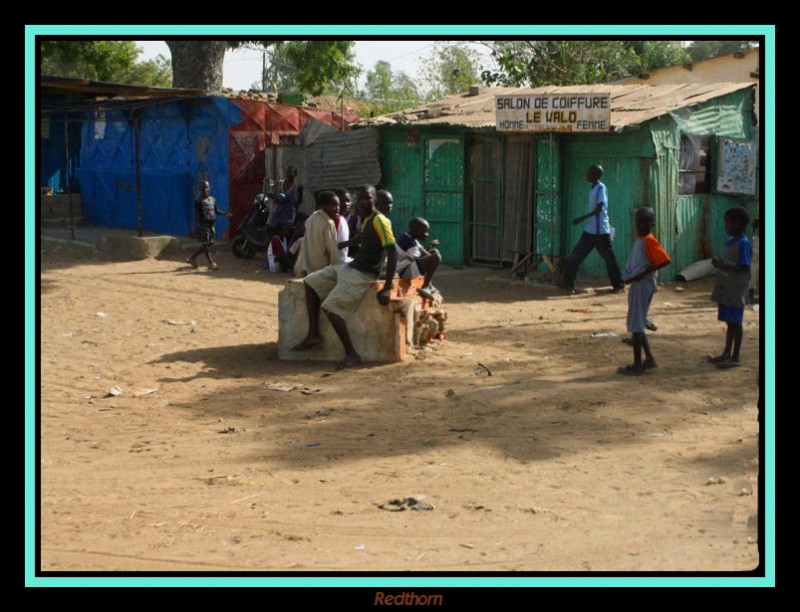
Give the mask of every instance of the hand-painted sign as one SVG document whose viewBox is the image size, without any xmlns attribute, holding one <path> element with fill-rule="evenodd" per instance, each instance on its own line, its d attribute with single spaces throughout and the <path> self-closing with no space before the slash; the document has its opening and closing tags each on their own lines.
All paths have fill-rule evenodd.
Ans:
<svg viewBox="0 0 800 612">
<path fill-rule="evenodd" d="M 610 93 L 583 93 L 581 94 L 516 94 L 496 96 L 496 126 L 498 131 L 516 131 L 604 132 L 610 130 Z"/>
<path fill-rule="evenodd" d="M 719 142 L 718 168 L 716 192 L 723 193 L 756 194 L 756 176 L 758 148 L 757 143 L 745 140 L 728 138 L 721 138 Z"/>
</svg>

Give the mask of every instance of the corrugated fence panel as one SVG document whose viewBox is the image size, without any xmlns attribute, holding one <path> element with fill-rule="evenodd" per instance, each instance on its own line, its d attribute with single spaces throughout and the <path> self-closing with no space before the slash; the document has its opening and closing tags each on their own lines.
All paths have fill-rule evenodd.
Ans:
<svg viewBox="0 0 800 612">
<path fill-rule="evenodd" d="M 618 157 L 606 156 L 604 150 L 596 148 L 590 155 L 584 147 L 571 147 L 572 152 L 565 156 L 564 181 L 564 207 L 566 215 L 563 222 L 566 232 L 564 253 L 568 255 L 581 236 L 585 223 L 573 226 L 572 219 L 587 213 L 590 184 L 586 179 L 587 169 L 594 164 L 601 164 L 605 170 L 601 180 L 608 189 L 608 205 L 610 224 L 617 230 L 613 245 L 616 257 L 621 267 L 625 264 L 632 245 L 637 236 L 634 225 L 635 211 L 638 207 L 652 204 L 652 198 L 649 194 L 651 159 L 638 157 Z M 594 250 L 581 264 L 579 274 L 602 277 L 607 275 L 606 263 Z"/>
<path fill-rule="evenodd" d="M 747 196 L 733 196 L 709 194 L 678 195 L 678 175 L 681 133 L 694 134 L 714 134 L 746 139 L 752 133 L 751 118 L 752 101 L 749 90 L 728 95 L 713 102 L 679 110 L 664 118 L 650 123 L 648 127 L 658 155 L 651 185 L 657 202 L 655 234 L 672 258 L 672 264 L 659 273 L 662 280 L 669 280 L 693 262 L 719 254 L 724 247 L 724 212 L 732 206 L 743 204 L 754 212 L 757 206 L 754 199 Z"/>
<path fill-rule="evenodd" d="M 699 135 L 714 134 L 718 136 L 741 138 L 751 138 L 754 130 L 752 124 L 752 111 L 753 107 L 751 90 L 748 89 L 723 96 L 712 101 L 671 111 L 670 115 L 684 133 Z"/>
<path fill-rule="evenodd" d="M 194 228 L 194 208 L 193 201 L 187 196 L 191 188 L 191 178 L 188 172 L 180 173 L 173 173 L 150 172 L 141 174 L 143 228 L 148 231 L 185 236 Z"/>
<path fill-rule="evenodd" d="M 730 208 L 736 206 L 743 206 L 748 210 L 751 220 L 758 209 L 758 202 L 747 196 L 715 195 L 708 196 L 708 204 L 709 210 L 708 217 L 709 221 L 708 225 L 709 237 L 713 255 L 717 256 L 721 256 L 725 248 L 725 241 L 728 237 L 725 231 L 724 213 Z M 752 235 L 749 226 L 746 234 L 748 238 Z"/>
<path fill-rule="evenodd" d="M 235 104 L 229 104 L 224 99 L 221 107 L 215 99 L 198 99 L 189 103 L 188 146 L 189 171 L 191 178 L 191 192 L 188 200 L 193 203 L 199 195 L 198 184 L 200 180 L 208 180 L 210 184 L 210 194 L 214 196 L 220 209 L 227 211 L 230 207 L 229 174 L 229 145 L 228 138 L 229 122 L 236 121 L 239 111 Z M 216 225 L 217 238 L 228 239 L 229 218 L 225 217 L 218 217 Z"/>
<path fill-rule="evenodd" d="M 265 172 L 265 136 L 263 132 L 257 131 L 230 131 L 229 136 L 229 186 L 230 210 L 234 213 L 229 222 L 231 237 L 235 235 L 236 229 L 250 211 L 254 197 L 262 191 Z"/>
<path fill-rule="evenodd" d="M 250 210 L 255 196 L 262 191 L 266 168 L 265 162 L 266 128 L 265 122 L 266 106 L 262 101 L 253 101 L 238 99 L 229 101 L 239 109 L 241 120 L 230 128 L 228 139 L 229 167 L 229 195 L 230 209 L 234 214 L 229 220 L 229 239 L 238 233 L 238 227 Z"/>
<path fill-rule="evenodd" d="M 654 145 L 648 130 L 641 130 L 620 134 L 571 136 L 565 137 L 562 152 L 564 161 L 563 202 L 564 217 L 562 221 L 563 233 L 562 253 L 568 255 L 581 236 L 585 224 L 573 225 L 571 219 L 588 213 L 588 197 L 590 184 L 586 179 L 587 169 L 594 164 L 600 164 L 604 169 L 602 180 L 608 191 L 610 224 L 615 228 L 614 251 L 620 267 L 624 265 L 636 236 L 634 221 L 636 208 L 643 206 L 653 206 L 658 212 L 652 187 Z M 607 269 L 604 261 L 595 251 L 582 264 L 578 273 L 601 277 L 607 276 Z"/>
<path fill-rule="evenodd" d="M 138 223 L 136 184 L 136 173 L 107 170 L 98 170 L 81 168 L 77 170 L 83 187 L 83 214 L 91 225 L 137 229 Z M 188 173 L 167 173 L 149 172 L 141 174 L 142 221 L 144 230 L 175 235 L 186 235 L 193 226 L 194 214 L 193 201 L 186 196 L 190 191 L 190 177 Z"/>
<path fill-rule="evenodd" d="M 194 229 L 194 215 L 192 182 L 190 174 L 190 157 L 189 136 L 185 108 L 182 103 L 173 102 L 156 106 L 143 110 L 141 114 L 139 134 L 139 159 L 141 178 L 142 220 L 144 230 L 177 235 L 186 235 Z"/>
<path fill-rule="evenodd" d="M 700 195 L 683 195 L 677 197 L 677 202 L 675 218 L 675 238 L 670 246 L 663 244 L 672 259 L 669 274 L 662 274 L 661 278 L 665 280 L 673 277 L 690 264 L 696 261 L 712 257 L 712 247 L 708 240 L 708 197 Z"/>
<path fill-rule="evenodd" d="M 379 185 L 381 178 L 378 132 L 374 127 L 356 130 L 321 134 L 307 149 L 308 187 L 313 190 L 368 184 Z"/>
<path fill-rule="evenodd" d="M 673 277 L 690 264 L 696 261 L 723 255 L 726 237 L 724 215 L 729 208 L 736 206 L 744 206 L 752 217 L 758 209 L 757 201 L 736 196 L 703 194 L 678 196 L 676 221 L 677 237 L 672 253 L 673 264 L 670 269 L 671 274 L 662 276 L 665 280 Z"/>
<path fill-rule="evenodd" d="M 678 199 L 678 171 L 680 155 L 680 135 L 675 122 L 668 117 L 651 122 L 648 127 L 656 153 L 650 178 L 650 190 L 653 200 L 650 206 L 656 210 L 656 224 L 653 232 L 671 258 L 671 264 L 659 272 L 659 280 L 670 280 L 682 269 L 681 263 L 689 246 L 683 236 L 685 229 L 682 220 L 689 220 L 694 215 L 687 206 Z"/>
<path fill-rule="evenodd" d="M 42 134 L 40 141 L 40 187 L 51 187 L 54 193 L 66 192 L 69 186 L 74 194 L 80 191 L 79 183 L 76 179 L 76 171 L 80 157 L 81 141 L 81 124 L 69 122 L 69 153 L 71 178 L 71 184 L 68 186 L 66 166 L 66 150 L 64 122 L 65 118 L 63 114 L 56 114 L 43 121 Z"/>
<path fill-rule="evenodd" d="M 131 122 L 119 112 L 108 112 L 104 115 L 96 117 L 92 114 L 85 114 L 86 120 L 82 127 L 81 136 L 82 144 L 80 160 L 80 167 L 85 168 L 100 169 L 135 170 L 135 165 L 133 135 L 133 127 Z"/>
<path fill-rule="evenodd" d="M 136 177 L 135 172 L 106 169 L 78 168 L 78 175 L 82 187 L 82 213 L 90 224 L 95 225 L 109 227 L 137 228 L 137 218 Z"/>
<path fill-rule="evenodd" d="M 433 133 L 423 139 L 424 180 L 425 200 L 424 216 L 430 223 L 432 230 L 431 237 L 438 237 L 441 242 L 438 248 L 445 263 L 454 264 L 462 264 L 464 257 L 465 200 L 464 194 L 465 147 L 463 135 L 453 132 L 437 134 Z M 436 227 L 436 236 L 432 234 Z"/>
<path fill-rule="evenodd" d="M 430 237 L 440 239 L 440 244 L 437 248 L 441 253 L 443 262 L 451 264 L 463 264 L 464 251 L 463 194 L 459 193 L 436 191 L 427 191 L 425 195 L 425 212 L 424 217 L 429 221 L 431 228 Z"/>
<path fill-rule="evenodd" d="M 139 142 L 139 153 L 140 167 L 142 171 L 174 172 L 185 174 L 188 169 L 187 124 L 178 104 L 168 104 L 144 110 L 140 121 Z"/>
<path fill-rule="evenodd" d="M 269 127 L 266 124 L 266 105 L 260 101 L 254 101 L 239 99 L 234 100 L 229 100 L 229 103 L 236 106 L 240 114 L 240 121 L 231 127 L 231 132 L 247 132 L 256 131 L 261 132 L 268 131 Z"/>
<path fill-rule="evenodd" d="M 536 187 L 535 196 L 535 236 L 534 249 L 537 253 L 554 255 L 562 253 L 566 247 L 562 247 L 562 220 L 565 215 L 561 204 L 563 187 L 561 168 L 560 143 L 552 133 L 536 139 L 537 170 L 535 174 Z"/>
<path fill-rule="evenodd" d="M 83 213 L 90 224 L 111 227 L 136 228 L 138 224 L 133 124 L 119 112 L 108 112 L 104 114 L 86 114 L 81 133 L 82 146 L 78 179 L 82 187 L 82 199 Z"/>
</svg>

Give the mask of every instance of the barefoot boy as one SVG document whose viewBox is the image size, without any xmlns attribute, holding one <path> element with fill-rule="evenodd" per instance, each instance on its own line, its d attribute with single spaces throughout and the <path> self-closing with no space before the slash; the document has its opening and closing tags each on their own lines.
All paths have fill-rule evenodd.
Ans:
<svg viewBox="0 0 800 612">
<path fill-rule="evenodd" d="M 725 347 L 721 355 L 709 358 L 710 362 L 723 369 L 740 366 L 740 351 L 743 333 L 742 327 L 746 293 L 750 278 L 750 269 L 752 253 L 751 245 L 744 233 L 749 221 L 749 214 L 745 208 L 738 206 L 729 209 L 724 216 L 725 230 L 729 237 L 726 241 L 726 249 L 722 258 L 714 257 L 711 262 L 717 269 L 717 275 L 711 299 L 718 303 L 718 320 L 726 322 L 727 328 Z"/>
<path fill-rule="evenodd" d="M 376 193 L 374 186 L 366 185 L 358 189 L 356 205 L 362 219 L 360 248 L 353 261 L 346 264 L 330 265 L 304 278 L 309 328 L 306 338 L 291 350 L 307 350 L 324 342 L 319 329 L 319 314 L 320 308 L 324 311 L 345 350 L 345 358 L 337 364 L 339 369 L 356 366 L 362 362 L 354 347 L 344 319 L 355 311 L 364 295 L 378 277 L 384 252 L 388 260 L 385 285 L 377 294 L 378 303 L 388 305 L 397 262 L 397 255 L 390 221 L 375 209 Z"/>
<path fill-rule="evenodd" d="M 209 181 L 203 179 L 199 184 L 200 197 L 195 201 L 196 209 L 196 222 L 198 229 L 201 244 L 194 254 L 185 260 L 193 267 L 197 269 L 198 265 L 196 258 L 202 253 L 204 253 L 209 262 L 209 269 L 214 270 L 218 269 L 217 264 L 212 259 L 209 248 L 214 243 L 215 235 L 215 220 L 217 214 L 228 217 L 232 217 L 232 211 L 224 212 L 218 209 L 215 198 L 209 195 L 210 187 Z"/>
<path fill-rule="evenodd" d="M 409 222 L 409 231 L 402 234 L 398 237 L 396 247 L 398 254 L 398 273 L 401 278 L 410 279 L 424 276 L 423 286 L 418 290 L 419 294 L 427 298 L 432 298 L 432 294 L 438 291 L 431 283 L 433 276 L 442 260 L 441 256 L 438 250 L 434 248 L 428 250 L 421 244 L 429 238 L 430 225 L 424 218 L 416 217 Z M 437 246 L 440 242 L 434 239 L 429 246 Z"/>
<path fill-rule="evenodd" d="M 652 354 L 645 330 L 647 323 L 647 315 L 652 298 L 657 289 L 657 270 L 669 264 L 671 260 L 655 237 L 650 233 L 655 221 L 655 216 L 652 208 L 645 207 L 637 209 L 635 221 L 638 238 L 631 251 L 623 273 L 624 282 L 631 285 L 628 296 L 627 330 L 632 333 L 632 341 L 634 361 L 632 365 L 621 366 L 617 372 L 626 375 L 641 375 L 645 369 L 653 368 L 657 365 Z M 642 362 L 642 349 L 644 349 L 646 359 Z"/>
</svg>

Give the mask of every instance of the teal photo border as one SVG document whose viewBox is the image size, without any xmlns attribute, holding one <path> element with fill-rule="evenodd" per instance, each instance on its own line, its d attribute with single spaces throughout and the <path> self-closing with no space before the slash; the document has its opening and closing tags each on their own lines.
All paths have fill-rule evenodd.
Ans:
<svg viewBox="0 0 800 612">
<path fill-rule="evenodd" d="M 263 26 L 241 25 L 25 25 L 25 224 L 24 229 L 25 295 L 25 483 L 24 580 L 27 587 L 361 587 L 372 588 L 499 587 L 775 587 L 775 337 L 774 286 L 775 242 L 775 25 L 453 25 L 285 25 Z M 378 36 L 408 36 L 443 40 L 449 37 L 469 36 L 530 38 L 535 36 L 572 35 L 600 35 L 613 37 L 668 36 L 683 40 L 705 35 L 734 36 L 744 39 L 765 38 L 762 50 L 764 104 L 762 110 L 764 160 L 764 247 L 761 256 L 765 259 L 764 324 L 762 342 L 764 353 L 764 462 L 762 469 L 764 487 L 763 514 L 765 525 L 762 566 L 766 576 L 648 576 L 547 577 L 473 576 L 327 577 L 198 577 L 78 576 L 56 577 L 35 575 L 36 445 L 36 407 L 38 387 L 36 377 L 37 342 L 35 314 L 39 283 L 36 214 L 38 188 L 34 189 L 36 178 L 36 35 L 54 35 L 152 37 L 175 35 L 218 36 L 243 36 L 255 33 L 279 36 L 335 36 L 355 39 Z"/>
</svg>

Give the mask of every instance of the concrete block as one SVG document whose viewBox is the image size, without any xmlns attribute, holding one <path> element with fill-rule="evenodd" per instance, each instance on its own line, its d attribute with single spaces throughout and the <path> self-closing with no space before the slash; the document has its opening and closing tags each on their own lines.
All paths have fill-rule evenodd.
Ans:
<svg viewBox="0 0 800 612">
<path fill-rule="evenodd" d="M 383 287 L 384 281 L 376 281 L 370 290 L 365 294 L 355 312 L 345 320 L 356 350 L 365 362 L 399 362 L 407 355 L 407 349 L 413 342 L 415 311 L 422 307 L 424 301 L 417 294 L 416 289 L 423 284 L 421 278 L 410 281 L 394 280 L 391 301 L 386 307 L 377 302 L 375 294 Z M 289 360 L 338 361 L 344 357 L 344 349 L 324 313 L 320 311 L 320 331 L 323 338 L 322 345 L 306 351 L 294 351 L 290 349 L 307 336 L 308 326 L 304 283 L 299 279 L 291 279 L 279 295 L 279 359 Z"/>
<path fill-rule="evenodd" d="M 176 253 L 182 250 L 180 242 L 176 237 L 163 235 L 145 237 L 105 235 L 99 237 L 97 247 L 101 253 L 112 259 L 139 259 L 154 258 L 164 253 Z"/>
</svg>

